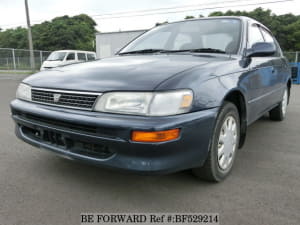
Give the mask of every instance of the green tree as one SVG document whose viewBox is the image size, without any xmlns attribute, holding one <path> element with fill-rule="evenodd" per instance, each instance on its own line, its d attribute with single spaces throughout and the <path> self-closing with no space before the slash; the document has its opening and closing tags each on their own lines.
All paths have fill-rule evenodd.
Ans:
<svg viewBox="0 0 300 225">
<path fill-rule="evenodd" d="M 0 48 L 17 48 L 21 49 L 23 48 L 27 48 L 27 29 L 20 27 L 18 27 L 14 29 L 9 29 L 5 31 L 0 32 Z"/>
<path fill-rule="evenodd" d="M 196 17 L 192 16 L 187 16 L 186 15 L 185 20 L 191 19 L 194 19 Z"/>
<path fill-rule="evenodd" d="M 95 36 L 96 31 L 95 26 L 97 25 L 94 20 L 85 14 L 75 16 L 71 17 L 67 16 L 58 17 L 49 22 L 48 21 L 32 26 L 33 42 L 35 49 L 52 51 L 55 50 L 67 49 L 90 50 L 94 50 L 93 43 Z M 27 29 L 19 27 L 15 29 L 9 29 L 5 31 L 0 32 L 0 47 L 13 48 L 28 48 Z"/>
<path fill-rule="evenodd" d="M 299 35 L 300 29 L 300 16 L 298 16 L 291 14 L 280 15 L 276 15 L 269 10 L 265 10 L 261 8 L 257 8 L 254 10 L 249 12 L 243 11 L 232 11 L 230 10 L 224 13 L 219 11 L 211 13 L 209 16 L 245 16 L 250 17 L 260 22 L 269 28 L 272 32 L 280 44 L 284 51 L 295 51 L 300 50 L 300 39 Z"/>
<path fill-rule="evenodd" d="M 157 22 L 155 25 L 155 26 L 159 26 L 165 24 L 167 24 L 169 22 L 167 21 L 163 22 Z"/>
</svg>

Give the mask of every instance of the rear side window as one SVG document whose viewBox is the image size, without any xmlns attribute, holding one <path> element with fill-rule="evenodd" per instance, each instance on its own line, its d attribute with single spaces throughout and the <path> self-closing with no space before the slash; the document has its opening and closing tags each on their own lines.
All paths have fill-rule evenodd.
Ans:
<svg viewBox="0 0 300 225">
<path fill-rule="evenodd" d="M 260 30 L 258 26 L 254 24 L 249 27 L 248 36 L 248 48 L 251 48 L 253 45 L 254 44 L 258 42 L 264 42 L 264 39 Z"/>
<path fill-rule="evenodd" d="M 86 61 L 86 54 L 84 53 L 77 53 L 78 59 L 78 60 L 82 61 Z"/>
<path fill-rule="evenodd" d="M 69 53 L 66 60 L 75 60 L 75 53 Z"/>
<path fill-rule="evenodd" d="M 96 59 L 94 54 L 87 54 L 88 61 L 92 61 Z"/>
</svg>

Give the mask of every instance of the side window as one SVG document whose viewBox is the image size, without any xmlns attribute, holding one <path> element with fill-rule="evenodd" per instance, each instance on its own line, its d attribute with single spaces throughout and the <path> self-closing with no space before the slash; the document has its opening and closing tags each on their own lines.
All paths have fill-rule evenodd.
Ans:
<svg viewBox="0 0 300 225">
<path fill-rule="evenodd" d="M 86 61 L 86 54 L 84 53 L 77 53 L 78 59 L 78 60 L 82 61 Z"/>
<path fill-rule="evenodd" d="M 67 61 L 71 60 L 75 60 L 75 53 L 69 53 L 66 59 Z"/>
<path fill-rule="evenodd" d="M 266 42 L 273 43 L 276 47 L 276 51 L 275 56 L 279 56 L 280 54 L 280 48 L 277 42 L 269 32 L 263 28 L 261 28 L 261 30 L 263 34 L 265 41 Z"/>
<path fill-rule="evenodd" d="M 270 33 L 265 30 L 266 29 L 261 28 L 261 30 L 263 34 L 265 41 L 266 42 L 274 43 L 274 40 Z"/>
<path fill-rule="evenodd" d="M 264 39 L 260 30 L 258 26 L 256 25 L 251 25 L 250 27 L 249 25 L 248 36 L 248 48 L 251 48 L 254 43 L 260 42 L 264 42 Z"/>
<path fill-rule="evenodd" d="M 93 54 L 87 54 L 88 61 L 92 61 L 95 60 L 95 55 Z"/>
</svg>

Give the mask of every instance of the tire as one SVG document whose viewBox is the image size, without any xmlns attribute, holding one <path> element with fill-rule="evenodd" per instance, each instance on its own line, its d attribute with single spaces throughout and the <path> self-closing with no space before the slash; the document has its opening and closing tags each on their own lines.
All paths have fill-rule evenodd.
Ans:
<svg viewBox="0 0 300 225">
<path fill-rule="evenodd" d="M 235 159 L 239 144 L 240 136 L 240 120 L 238 111 L 236 106 L 230 102 L 225 102 L 221 108 L 217 118 L 213 134 L 211 140 L 208 155 L 206 160 L 203 166 L 199 168 L 194 168 L 193 171 L 194 175 L 204 180 L 212 182 L 219 182 L 225 179 L 230 173 L 232 169 Z M 228 124 L 232 123 L 233 125 L 232 119 L 236 126 L 236 130 L 232 124 L 232 129 L 226 129 L 229 128 Z M 224 162 L 228 158 L 229 160 L 226 166 Z M 223 164 L 222 161 L 222 156 L 223 158 Z"/>
<path fill-rule="evenodd" d="M 269 110 L 270 119 L 276 121 L 282 121 L 284 120 L 286 116 L 286 112 L 289 99 L 289 91 L 287 87 L 286 88 L 283 95 L 282 100 L 280 103 L 280 104 L 270 111 Z"/>
</svg>

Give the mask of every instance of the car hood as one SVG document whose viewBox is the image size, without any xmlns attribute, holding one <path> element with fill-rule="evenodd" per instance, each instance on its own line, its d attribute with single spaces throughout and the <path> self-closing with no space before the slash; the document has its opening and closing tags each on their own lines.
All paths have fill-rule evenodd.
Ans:
<svg viewBox="0 0 300 225">
<path fill-rule="evenodd" d="M 54 69 L 43 71 L 26 78 L 23 82 L 35 87 L 57 89 L 101 92 L 123 90 L 132 90 L 149 91 L 153 90 L 161 83 L 173 76 L 198 66 L 202 66 L 217 60 L 220 61 L 218 58 L 225 60 L 225 57 L 197 57 L 192 55 L 135 55 L 131 56 L 118 56 L 91 62 L 76 64 L 68 66 L 58 67 Z"/>
<path fill-rule="evenodd" d="M 51 68 L 59 66 L 63 64 L 63 62 L 58 60 L 56 61 L 44 61 L 42 65 L 42 68 L 49 67 L 47 68 Z"/>
</svg>

